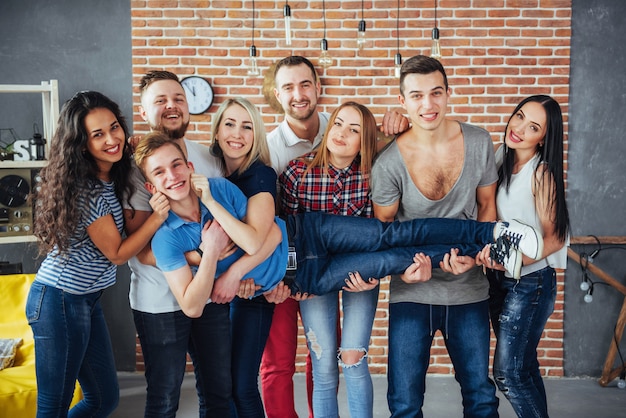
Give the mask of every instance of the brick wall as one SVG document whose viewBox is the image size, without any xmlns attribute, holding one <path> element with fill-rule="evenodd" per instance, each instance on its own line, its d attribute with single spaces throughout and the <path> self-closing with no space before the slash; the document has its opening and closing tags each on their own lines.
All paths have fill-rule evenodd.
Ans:
<svg viewBox="0 0 626 418">
<path fill-rule="evenodd" d="M 571 19 L 571 0 L 438 0 L 437 13 L 443 59 L 453 92 L 450 104 L 451 117 L 485 127 L 498 142 L 507 118 L 514 106 L 522 97 L 532 94 L 550 94 L 560 102 L 567 122 L 568 112 Z M 246 96 L 260 107 L 269 132 L 281 120 L 281 116 L 271 109 L 262 95 L 263 78 L 246 78 L 246 67 L 252 33 L 252 1 L 132 0 L 131 5 L 134 84 L 148 69 L 163 68 L 176 72 L 182 77 L 193 74 L 201 75 L 211 82 L 217 98 L 208 113 L 192 117 L 189 138 L 207 142 L 210 129 L 211 116 L 225 97 Z M 331 111 L 344 100 L 353 99 L 369 106 L 379 120 L 388 108 L 397 108 L 398 81 L 392 76 L 397 43 L 404 59 L 420 53 L 429 54 L 435 0 L 400 1 L 400 17 L 397 21 L 397 1 L 365 1 L 366 47 L 360 52 L 356 47 L 357 26 L 361 16 L 361 0 L 326 1 L 326 39 L 335 64 L 324 72 L 319 68 L 323 87 L 321 109 Z M 255 42 L 259 64 L 264 69 L 282 57 L 292 54 L 304 55 L 317 64 L 320 40 L 323 36 L 322 1 L 291 1 L 293 38 L 292 47 L 285 46 L 282 11 L 285 1 L 255 1 Z M 539 357 L 544 375 L 563 376 L 563 275 L 559 274 L 557 303 L 539 348 Z M 370 351 L 370 363 L 374 373 L 386 373 L 388 283 L 383 283 Z M 442 340 L 439 335 L 433 346 L 430 372 L 450 373 L 452 369 Z M 302 335 L 297 369 L 302 371 L 306 349 Z M 134 128 L 137 133 L 145 132 L 148 128 L 135 113 Z M 134 103 L 139 105 L 139 97 L 135 94 Z M 142 368 L 140 352 L 137 367 Z"/>
</svg>

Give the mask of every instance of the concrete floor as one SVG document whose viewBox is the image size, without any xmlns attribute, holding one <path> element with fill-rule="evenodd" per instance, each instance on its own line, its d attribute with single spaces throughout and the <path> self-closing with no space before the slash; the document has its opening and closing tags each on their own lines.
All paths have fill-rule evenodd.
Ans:
<svg viewBox="0 0 626 418">
<path fill-rule="evenodd" d="M 626 390 L 621 390 L 616 387 L 616 381 L 607 387 L 602 387 L 597 383 L 597 379 L 559 378 L 544 379 L 549 401 L 549 411 L 552 418 L 583 418 L 626 417 Z M 458 383 L 450 376 L 427 375 L 427 390 L 423 416 L 430 418 L 447 418 L 462 417 L 461 397 Z M 145 398 L 145 381 L 142 374 L 120 372 L 119 376 L 121 395 L 120 403 L 112 418 L 129 418 L 142 417 Z M 177 418 L 190 418 L 197 417 L 197 399 L 194 386 L 193 374 L 188 374 L 185 379 Z M 374 417 L 390 417 L 386 401 L 387 376 L 373 375 L 375 390 Z M 297 404 L 297 412 L 301 418 L 307 417 L 304 375 L 299 374 L 295 376 L 296 399 L 302 400 Z M 512 408 L 503 396 L 498 393 L 500 400 L 500 418 L 515 418 Z M 340 416 L 349 417 L 345 396 L 345 387 L 342 380 L 339 395 Z"/>
</svg>

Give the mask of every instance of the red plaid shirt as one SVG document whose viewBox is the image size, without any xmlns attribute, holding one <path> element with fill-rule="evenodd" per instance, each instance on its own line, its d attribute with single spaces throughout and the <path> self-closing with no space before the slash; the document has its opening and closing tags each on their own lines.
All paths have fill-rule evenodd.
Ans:
<svg viewBox="0 0 626 418">
<path fill-rule="evenodd" d="M 340 215 L 353 216 L 372 217 L 372 206 L 368 178 L 359 170 L 360 155 L 348 167 L 339 170 L 330 165 L 326 175 L 322 167 L 314 167 L 307 173 L 306 178 L 301 178 L 307 168 L 307 164 L 301 159 L 292 160 L 279 177 L 279 181 L 282 210 L 283 214 L 295 214 L 301 212 L 318 211 Z M 310 162 L 315 155 L 315 151 L 304 156 L 305 161 Z"/>
</svg>

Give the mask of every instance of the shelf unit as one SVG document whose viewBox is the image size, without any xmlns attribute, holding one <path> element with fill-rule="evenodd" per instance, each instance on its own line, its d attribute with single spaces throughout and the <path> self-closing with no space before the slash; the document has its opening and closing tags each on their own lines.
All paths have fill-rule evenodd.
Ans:
<svg viewBox="0 0 626 418">
<path fill-rule="evenodd" d="M 42 81 L 40 85 L 0 84 L 0 93 L 36 93 L 41 94 L 42 101 L 43 131 L 42 135 L 46 139 L 45 154 L 47 156 L 49 152 L 49 145 L 56 129 L 59 112 L 59 104 L 58 81 L 53 79 L 48 81 Z M 44 160 L 42 161 L 0 161 L 0 169 L 23 168 L 41 168 L 48 162 Z M 37 241 L 33 235 L 17 235 L 15 236 L 0 236 L 0 244 L 6 244 Z"/>
</svg>

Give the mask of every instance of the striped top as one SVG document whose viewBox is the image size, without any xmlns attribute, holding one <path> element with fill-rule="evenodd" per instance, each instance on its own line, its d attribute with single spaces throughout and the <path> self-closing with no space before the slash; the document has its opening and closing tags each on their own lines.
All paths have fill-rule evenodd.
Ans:
<svg viewBox="0 0 626 418">
<path fill-rule="evenodd" d="M 116 266 L 104 256 L 91 240 L 87 232 L 87 227 L 102 216 L 112 215 L 118 230 L 122 235 L 124 223 L 122 208 L 116 196 L 113 183 L 101 182 L 97 184 L 90 183 L 93 187 L 78 196 L 81 216 L 76 230 L 70 240 L 70 244 L 66 254 L 60 256 L 56 247 L 46 257 L 39 268 L 35 280 L 43 284 L 57 288 L 73 294 L 88 294 L 104 289 L 113 285 L 116 279 Z"/>
</svg>

